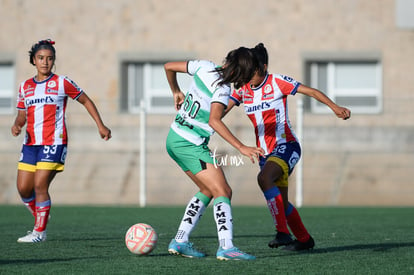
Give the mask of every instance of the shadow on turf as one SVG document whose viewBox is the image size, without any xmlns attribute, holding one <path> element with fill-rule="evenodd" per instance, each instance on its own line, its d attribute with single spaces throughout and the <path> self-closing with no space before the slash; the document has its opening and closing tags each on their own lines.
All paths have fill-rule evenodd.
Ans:
<svg viewBox="0 0 414 275">
<path fill-rule="evenodd" d="M 414 242 L 398 243 L 390 243 L 364 244 L 358 244 L 345 246 L 318 248 L 318 244 L 316 239 L 316 247 L 311 251 L 314 253 L 326 253 L 342 251 L 353 250 L 362 250 L 371 249 L 376 252 L 381 252 L 389 250 L 389 249 L 405 247 L 414 247 Z M 276 235 L 234 235 L 235 239 L 240 238 L 260 238 L 267 237 L 272 238 Z M 206 238 L 212 237 L 211 235 Z M 296 253 L 298 252 L 293 252 Z"/>
<path fill-rule="evenodd" d="M 82 238 L 76 237 L 71 238 L 65 237 L 67 238 L 62 238 L 48 239 L 48 242 L 68 242 L 68 241 L 72 242 L 83 241 L 108 241 L 115 240 L 119 240 L 122 238 L 117 238 L 101 237 L 92 238 L 90 237 L 86 238 Z"/>
<path fill-rule="evenodd" d="M 345 246 L 331 247 L 323 248 L 319 248 L 317 247 L 311 250 L 297 252 L 291 251 L 283 251 L 286 252 L 286 256 L 291 256 L 292 254 L 303 253 L 321 254 L 328 253 L 347 251 L 358 250 L 370 250 L 374 252 L 386 252 L 391 249 L 406 247 L 414 247 L 414 242 L 409 242 L 405 243 L 389 243 L 367 244 L 360 244 Z M 282 255 L 277 255 L 280 256 Z"/>
<path fill-rule="evenodd" d="M 353 250 L 371 250 L 375 252 L 383 252 L 391 249 L 405 247 L 409 247 L 414 246 L 414 242 L 408 242 L 406 243 L 389 243 L 367 244 L 359 244 L 347 246 L 334 247 L 322 248 L 317 248 L 313 250 L 313 253 L 326 253 L 342 251 Z"/>
<path fill-rule="evenodd" d="M 40 264 L 56 262 L 67 262 L 80 260 L 91 259 L 101 259 L 101 257 L 82 257 L 80 258 L 76 257 L 78 258 L 66 258 L 46 259 L 37 259 L 39 258 L 33 259 L 29 259 L 9 260 L 0 260 L 0 265 L 13 265 L 36 264 Z"/>
<path fill-rule="evenodd" d="M 338 252 L 344 251 L 359 250 L 371 250 L 374 252 L 385 252 L 391 249 L 406 247 L 414 247 L 414 242 L 398 243 L 390 243 L 364 244 L 358 244 L 346 246 L 327 247 L 323 247 L 319 248 L 317 240 L 316 241 L 316 246 L 313 250 L 298 251 L 300 252 L 295 251 L 291 251 L 283 250 L 283 248 L 275 249 L 284 252 L 286 256 L 291 256 L 292 254 L 305 253 L 311 253 L 320 254 Z M 236 240 L 240 238 L 273 238 L 275 235 L 240 235 L 238 234 L 234 236 Z M 202 239 L 207 238 L 217 238 L 217 236 L 205 236 L 201 237 L 197 237 Z M 263 245 L 267 247 L 266 243 Z M 277 256 L 282 256 L 281 254 Z"/>
</svg>

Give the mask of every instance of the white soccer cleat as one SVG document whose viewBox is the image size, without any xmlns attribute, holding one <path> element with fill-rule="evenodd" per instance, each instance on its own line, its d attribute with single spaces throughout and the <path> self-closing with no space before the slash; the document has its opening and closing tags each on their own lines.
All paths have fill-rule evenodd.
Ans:
<svg viewBox="0 0 414 275">
<path fill-rule="evenodd" d="M 41 232 L 33 231 L 34 232 L 28 231 L 26 236 L 24 236 L 18 239 L 17 242 L 22 243 L 33 243 L 42 242 L 46 241 L 47 236 L 46 235 L 46 231 Z"/>
</svg>

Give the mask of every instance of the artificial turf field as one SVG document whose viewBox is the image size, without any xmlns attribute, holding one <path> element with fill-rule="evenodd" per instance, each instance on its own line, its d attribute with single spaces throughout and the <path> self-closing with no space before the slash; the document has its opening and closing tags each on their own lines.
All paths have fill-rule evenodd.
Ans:
<svg viewBox="0 0 414 275">
<path fill-rule="evenodd" d="M 48 239 L 45 243 L 29 244 L 19 244 L 15 241 L 33 227 L 33 219 L 23 206 L 0 206 L 0 274 L 175 274 L 414 274 L 414 208 L 350 208 L 306 207 L 299 210 L 305 224 L 314 238 L 317 246 L 311 251 L 298 253 L 268 248 L 266 243 L 274 237 L 271 217 L 266 208 L 233 206 L 234 243 L 242 250 L 257 256 L 255 261 L 242 261 L 220 262 L 215 257 L 218 241 L 211 207 L 209 207 L 192 235 L 192 240 L 197 248 L 208 254 L 204 259 L 191 259 L 169 255 L 167 251 L 168 243 L 174 236 L 185 207 L 91 207 L 53 206 L 51 213 L 52 217 L 48 227 Z M 140 222 L 144 222 L 154 226 L 159 236 L 157 248 L 148 256 L 136 256 L 128 251 L 124 242 L 125 233 L 131 225 Z"/>
</svg>

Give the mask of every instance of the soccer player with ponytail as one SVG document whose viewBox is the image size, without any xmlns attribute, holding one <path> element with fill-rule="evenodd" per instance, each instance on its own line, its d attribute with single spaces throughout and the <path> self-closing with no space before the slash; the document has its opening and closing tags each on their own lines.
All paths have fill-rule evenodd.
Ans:
<svg viewBox="0 0 414 275">
<path fill-rule="evenodd" d="M 32 243 L 46 241 L 46 229 L 52 204 L 49 192 L 50 185 L 56 174 L 64 170 L 64 165 L 67 152 L 67 131 L 65 119 L 66 104 L 69 97 L 76 100 L 84 106 L 96 124 L 101 138 L 107 140 L 111 138 L 111 130 L 105 126 L 95 105 L 82 89 L 67 77 L 57 75 L 52 72 L 56 58 L 55 42 L 47 38 L 34 44 L 29 52 L 29 61 L 37 69 L 37 75 L 21 83 L 19 87 L 17 106 L 17 115 L 11 129 L 12 136 L 19 136 L 26 124 L 25 136 L 18 165 L 17 180 L 17 188 L 23 202 L 35 219 L 33 231 L 29 231 L 27 235 L 20 238 L 16 241 L 23 243 Z"/>
<path fill-rule="evenodd" d="M 218 233 L 219 245 L 216 255 L 218 260 L 252 260 L 256 258 L 240 250 L 233 244 L 233 230 L 231 206 L 231 199 L 232 191 L 226 180 L 221 167 L 216 166 L 208 146 L 209 138 L 215 131 L 244 155 L 254 161 L 263 151 L 259 148 L 245 146 L 233 135 L 221 120 L 231 92 L 230 82 L 239 88 L 250 80 L 257 68 L 257 63 L 251 51 L 243 47 L 230 51 L 225 60 L 224 65 L 220 67 L 210 61 L 196 60 L 165 63 L 165 69 L 168 81 L 173 94 L 175 106 L 178 112 L 177 116 L 171 126 L 167 139 L 167 151 L 171 157 L 197 186 L 199 190 L 189 201 L 175 237 L 170 243 L 168 249 L 169 253 L 189 257 L 205 257 L 204 253 L 197 250 L 189 240 L 190 235 L 210 202 L 214 199 L 214 216 Z M 187 73 L 191 75 L 193 80 L 185 95 L 181 90 L 177 82 L 176 73 Z"/>
<path fill-rule="evenodd" d="M 351 112 L 346 108 L 337 105 L 319 90 L 306 86 L 287 76 L 279 74 L 269 74 L 267 70 L 268 62 L 268 54 L 265 46 L 261 43 L 251 49 L 259 63 L 259 68 L 249 83 L 240 88 L 233 91 L 226 113 L 230 111 L 234 105 L 243 103 L 245 112 L 254 125 L 257 146 L 262 148 L 265 153 L 260 158 L 259 164 L 261 169 L 257 177 L 258 183 L 265 198 L 277 232 L 274 240 L 269 241 L 269 247 L 275 248 L 285 245 L 287 250 L 297 251 L 310 249 L 314 247 L 314 241 L 303 224 L 297 210 L 288 200 L 288 179 L 301 155 L 301 147 L 290 124 L 288 113 L 287 96 L 299 93 L 312 97 L 328 106 L 338 118 L 345 119 L 350 118 Z M 289 227 L 296 239 L 291 239 Z"/>
</svg>

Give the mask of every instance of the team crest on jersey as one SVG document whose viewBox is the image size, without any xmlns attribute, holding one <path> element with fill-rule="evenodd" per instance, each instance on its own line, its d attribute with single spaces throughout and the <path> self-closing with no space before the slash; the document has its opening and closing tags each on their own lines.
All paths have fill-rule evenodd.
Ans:
<svg viewBox="0 0 414 275">
<path fill-rule="evenodd" d="M 47 87 L 51 88 L 55 88 L 57 84 L 56 85 L 56 81 L 53 80 L 48 82 Z"/>
<path fill-rule="evenodd" d="M 56 81 L 52 80 L 47 83 L 47 88 L 45 93 L 49 95 L 56 95 L 58 94 L 58 90 L 53 88 L 57 88 L 57 84 Z"/>
<path fill-rule="evenodd" d="M 236 88 L 235 92 L 238 96 L 242 97 L 243 93 L 243 89 L 241 88 L 237 89 Z"/>
<path fill-rule="evenodd" d="M 275 98 L 274 97 L 274 94 L 273 89 L 271 85 L 272 84 L 267 84 L 264 88 L 263 86 L 262 95 L 262 100 L 266 100 Z"/>
</svg>

